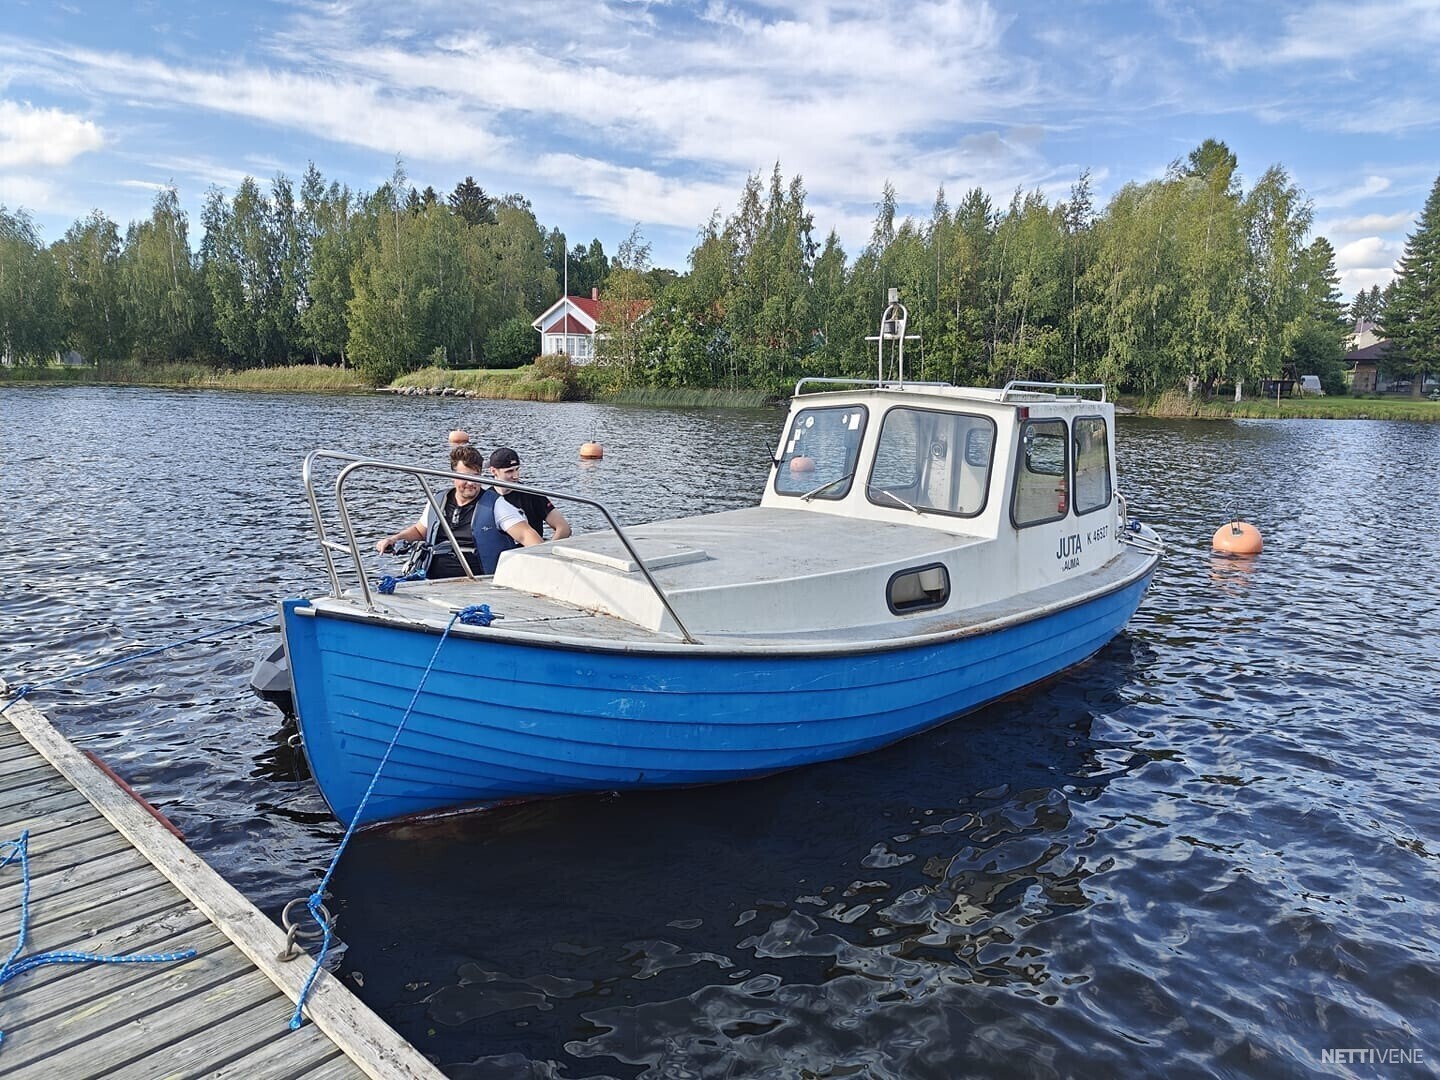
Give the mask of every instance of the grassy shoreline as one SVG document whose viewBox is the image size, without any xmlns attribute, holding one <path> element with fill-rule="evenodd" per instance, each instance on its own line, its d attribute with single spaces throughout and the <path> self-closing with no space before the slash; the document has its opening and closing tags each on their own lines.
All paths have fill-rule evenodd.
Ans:
<svg viewBox="0 0 1440 1080">
<path fill-rule="evenodd" d="M 1121 403 L 1134 410 L 1135 414 L 1154 418 L 1214 420 L 1249 419 L 1351 419 L 1440 422 L 1440 402 L 1406 397 L 1386 396 L 1382 397 L 1314 396 L 1275 399 L 1269 398 L 1248 398 L 1239 402 L 1217 398 L 1205 401 L 1198 397 L 1189 398 L 1181 391 L 1169 391 L 1153 398 L 1119 398 Z"/>
<path fill-rule="evenodd" d="M 404 375 L 385 387 L 375 387 L 353 370 L 309 364 L 221 372 L 201 364 L 119 365 L 82 368 L 0 368 L 0 386 L 72 385 L 77 386 L 143 386 L 178 389 L 213 389 L 258 392 L 366 393 L 385 392 L 405 396 L 461 396 L 485 399 L 542 401 L 585 400 L 607 404 L 659 407 L 718 408 L 758 408 L 774 403 L 761 392 L 710 388 L 635 388 L 607 392 L 544 370 L 536 365 L 507 370 L 427 368 Z M 1136 415 L 1164 419 L 1230 420 L 1235 419 L 1352 419 L 1440 422 L 1440 402 L 1404 397 L 1347 397 L 1339 396 L 1233 400 L 1190 398 L 1178 390 L 1151 397 L 1120 396 L 1116 402 Z"/>
</svg>

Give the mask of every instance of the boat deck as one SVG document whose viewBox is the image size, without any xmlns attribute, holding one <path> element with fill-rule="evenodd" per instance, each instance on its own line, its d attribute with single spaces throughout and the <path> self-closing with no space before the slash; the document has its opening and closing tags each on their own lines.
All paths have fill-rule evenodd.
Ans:
<svg viewBox="0 0 1440 1080">
<path fill-rule="evenodd" d="M 685 645 L 677 634 L 652 630 L 607 614 L 579 609 L 571 604 L 498 585 L 486 577 L 472 582 L 459 578 L 399 584 L 394 594 L 375 598 L 381 620 L 401 620 L 438 629 L 455 613 L 473 605 L 488 604 L 496 617 L 490 628 L 478 629 L 456 623 L 450 632 L 463 636 L 516 637 L 552 645 L 620 650 L 627 648 L 773 652 L 864 651 L 899 647 L 938 637 L 978 633 L 1123 586 L 1153 565 L 1150 553 L 1127 546 L 1108 563 L 1080 580 L 1055 583 L 993 602 L 952 611 L 919 614 L 882 623 L 761 635 L 745 630 L 702 633 L 699 645 Z M 321 596 L 312 602 L 317 609 L 352 617 L 364 617 L 353 593 L 343 601 Z"/>
<path fill-rule="evenodd" d="M 288 1021 L 312 961 L 306 955 L 283 963 L 284 934 L 97 765 L 56 731 L 38 710 L 21 699 L 0 716 L 0 840 L 18 840 L 27 829 L 31 887 L 27 939 L 17 961 L 56 949 L 112 954 L 198 951 L 190 960 L 134 964 L 50 964 L 27 971 L 0 987 L 0 1073 L 11 1078 L 216 1077 L 324 1080 L 364 1077 L 441 1079 L 442 1074 L 332 977 L 321 976 L 307 1001 L 307 1024 L 291 1032 Z M 22 881 L 17 858 L 0 873 L 0 934 L 7 951 L 20 930 Z M 0 700 L 13 693 L 0 681 Z"/>
</svg>

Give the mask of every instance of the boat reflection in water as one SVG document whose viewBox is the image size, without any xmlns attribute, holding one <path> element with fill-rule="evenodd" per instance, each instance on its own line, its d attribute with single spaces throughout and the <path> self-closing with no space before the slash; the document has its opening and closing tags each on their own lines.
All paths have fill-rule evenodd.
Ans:
<svg viewBox="0 0 1440 1080">
<path fill-rule="evenodd" d="M 281 604 L 300 730 L 317 785 L 337 819 L 358 826 L 515 798 L 738 781 L 872 751 L 1052 676 L 1092 656 L 1122 630 L 1139 605 L 1161 556 L 1158 538 L 1129 515 L 1116 486 L 1113 409 L 1101 386 L 1013 383 L 1000 391 L 904 381 L 905 309 L 893 296 L 878 333 L 876 380 L 801 380 L 759 506 L 623 529 L 601 504 L 563 492 L 542 493 L 587 504 L 604 516 L 611 530 L 500 553 L 493 577 L 407 582 L 379 596 L 367 581 L 347 499 L 347 481 L 356 473 L 407 478 L 426 492 L 426 481 L 466 476 L 316 451 L 306 460 L 306 487 L 331 583 L 330 595 Z M 336 463 L 337 533 L 327 530 L 317 491 L 321 466 Z M 358 589 L 342 587 L 341 566 L 357 572 Z M 435 505 L 448 544 L 462 546 Z"/>
</svg>

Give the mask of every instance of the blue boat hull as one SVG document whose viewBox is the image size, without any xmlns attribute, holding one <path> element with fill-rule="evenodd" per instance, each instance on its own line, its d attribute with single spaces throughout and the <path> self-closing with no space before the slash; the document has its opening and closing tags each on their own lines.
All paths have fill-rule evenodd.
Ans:
<svg viewBox="0 0 1440 1080">
<path fill-rule="evenodd" d="M 526 797 L 731 781 L 866 752 L 944 721 L 1082 662 L 1119 634 L 1138 606 L 1151 577 L 1147 574 L 1108 594 L 1003 629 L 919 645 L 847 654 L 686 654 L 547 646 L 493 637 L 450 636 L 436 654 L 440 634 L 314 611 L 304 599 L 282 603 L 285 637 L 294 676 L 297 717 L 314 778 L 337 819 L 364 825 L 428 812 Z M 402 718 L 405 726 L 363 809 L 362 799 Z"/>
</svg>

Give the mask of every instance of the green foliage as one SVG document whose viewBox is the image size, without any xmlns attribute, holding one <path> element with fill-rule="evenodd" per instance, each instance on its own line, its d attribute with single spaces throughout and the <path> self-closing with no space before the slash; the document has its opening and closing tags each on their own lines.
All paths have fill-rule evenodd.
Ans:
<svg viewBox="0 0 1440 1080">
<path fill-rule="evenodd" d="M 11 214 L 0 204 L 0 356 L 9 362 L 31 364 L 48 362 L 59 348 L 64 336 L 59 303 L 59 277 L 52 253 L 43 247 L 29 217 L 23 210 Z"/>
<path fill-rule="evenodd" d="M 96 209 L 84 220 L 76 222 L 52 248 L 59 277 L 59 303 L 61 320 L 68 329 L 66 343 L 90 361 L 117 361 L 128 356 L 130 346 L 125 307 L 122 302 L 120 271 L 121 241 L 117 225 Z"/>
<path fill-rule="evenodd" d="M 494 224 L 496 219 L 494 202 L 474 180 L 472 176 L 467 175 L 448 197 L 448 204 L 454 213 L 471 226 Z"/>
<path fill-rule="evenodd" d="M 120 260 L 120 281 L 132 343 L 132 358 L 148 362 L 176 362 L 204 352 L 209 329 L 213 324 L 202 277 L 195 264 L 189 243 L 187 215 L 180 209 L 177 191 L 171 186 L 156 194 L 150 219 L 129 225 Z"/>
<path fill-rule="evenodd" d="M 1409 235 L 1397 274 L 1386 294 L 1382 322 L 1391 346 L 1386 358 L 1386 369 L 1411 377 L 1412 397 L 1422 397 L 1422 373 L 1440 370 L 1440 177 L 1437 177 L 1420 216 L 1415 232 Z"/>
<path fill-rule="evenodd" d="M 1440 243 L 1440 195 L 1432 194 L 1400 275 L 1384 297 L 1374 288 L 1343 310 L 1331 244 L 1310 236 L 1310 204 L 1278 165 L 1245 190 L 1235 156 L 1223 142 L 1208 139 L 1156 181 L 1126 185 L 1101 209 L 1083 173 L 1061 203 L 1017 188 L 1002 208 L 976 188 L 952 206 L 941 188 L 926 220 L 904 217 L 893 185 L 881 189 L 868 244 L 851 261 L 834 233 L 817 238 L 802 179 L 780 170 L 748 176 L 732 213 L 716 212 L 700 230 L 685 275 L 654 266 L 639 226 L 610 259 L 598 239 L 568 248 L 563 232 L 541 226 L 524 195 L 492 197 L 469 175 L 447 196 L 410 186 L 401 161 L 377 191 L 355 194 L 308 168 L 297 193 L 282 173 L 265 189 L 247 177 L 230 198 L 216 188 L 206 196 L 199 258 L 191 258 L 185 218 L 173 188 L 159 193 L 149 219 L 120 230 L 97 211 L 45 250 L 24 215 L 0 212 L 0 342 L 16 360 L 45 364 L 63 344 L 102 360 L 155 364 L 214 359 L 237 369 L 354 363 L 363 379 L 383 383 L 418 368 L 510 367 L 516 380 L 491 370 L 486 383 L 506 393 L 565 395 L 710 388 L 763 396 L 783 396 L 801 376 L 876 377 L 872 335 L 889 289 L 898 287 L 920 341 L 906 348 L 907 378 L 997 384 L 1013 378 L 1102 380 L 1118 391 L 1154 395 L 1189 384 L 1201 405 L 1285 368 L 1319 376 L 1331 394 L 1343 384 L 1338 349 L 1349 318 L 1386 313 L 1404 370 L 1436 367 L 1435 247 Z M 545 371 L 550 359 L 526 366 L 537 346 L 530 321 L 553 302 L 567 276 L 570 294 L 600 293 L 602 322 L 596 363 L 575 370 Z"/>
<path fill-rule="evenodd" d="M 488 336 L 484 349 L 485 363 L 488 368 L 518 368 L 534 360 L 539 344 L 537 335 L 529 320 L 522 316 L 507 320 Z"/>
<path fill-rule="evenodd" d="M 1352 322 L 1358 322 L 1363 319 L 1372 323 L 1378 323 L 1383 309 L 1382 293 L 1378 284 L 1372 285 L 1371 290 L 1358 292 L 1353 299 L 1349 309 L 1349 317 Z"/>
</svg>

